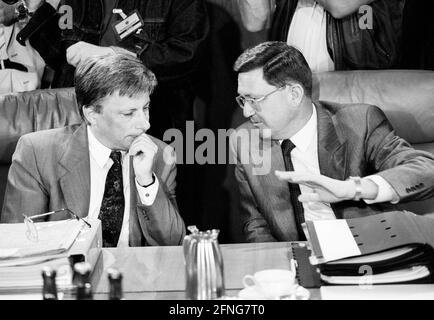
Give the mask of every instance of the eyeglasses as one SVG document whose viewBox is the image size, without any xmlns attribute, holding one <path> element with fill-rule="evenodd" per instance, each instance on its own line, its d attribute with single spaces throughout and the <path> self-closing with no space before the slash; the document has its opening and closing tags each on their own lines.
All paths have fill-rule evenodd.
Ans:
<svg viewBox="0 0 434 320">
<path fill-rule="evenodd" d="M 236 97 L 236 100 L 239 106 L 243 109 L 244 109 L 246 103 L 249 103 L 252 108 L 256 111 L 260 111 L 260 108 L 259 103 L 263 101 L 268 97 L 276 92 L 281 90 L 285 88 L 287 86 L 282 86 L 263 96 L 258 98 L 250 98 L 240 95 Z"/>
<path fill-rule="evenodd" d="M 26 227 L 26 237 L 31 241 L 37 242 L 39 239 L 38 231 L 38 227 L 35 224 L 34 220 L 35 220 L 48 216 L 61 213 L 66 213 L 70 218 L 71 219 L 75 219 L 83 222 L 87 227 L 91 228 L 91 225 L 85 220 L 77 215 L 69 209 L 63 209 L 52 211 L 47 213 L 36 215 L 31 216 L 27 216 L 23 214 L 24 218 L 24 222 Z"/>
</svg>

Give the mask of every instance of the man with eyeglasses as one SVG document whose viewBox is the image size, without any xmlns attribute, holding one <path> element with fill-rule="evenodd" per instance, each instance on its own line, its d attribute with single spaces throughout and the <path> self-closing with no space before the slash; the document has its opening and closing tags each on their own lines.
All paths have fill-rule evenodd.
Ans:
<svg viewBox="0 0 434 320">
<path fill-rule="evenodd" d="M 237 59 L 234 68 L 238 73 L 238 94 L 237 101 L 248 121 L 240 126 L 231 137 L 231 149 L 236 161 L 235 174 L 239 186 L 243 230 L 247 241 L 254 242 L 305 240 L 301 224 L 307 220 L 353 218 L 380 213 L 385 210 L 384 203 L 393 204 L 400 202 L 425 199 L 434 195 L 434 157 L 429 153 L 415 150 L 404 140 L 395 135 L 383 112 L 377 106 L 357 105 L 342 105 L 331 103 L 312 101 L 312 73 L 303 55 L 296 49 L 283 42 L 265 42 L 247 50 Z M 265 156 L 267 172 L 258 173 L 255 169 L 255 155 L 262 152 Z M 258 131 L 260 139 L 239 139 L 245 131 L 253 134 Z"/>
<path fill-rule="evenodd" d="M 124 52 L 91 57 L 79 64 L 75 74 L 75 90 L 80 113 L 83 119 L 82 123 L 60 128 L 30 133 L 21 137 L 17 145 L 9 172 L 1 221 L 7 223 L 22 222 L 24 214 L 27 221 L 49 211 L 54 214 L 41 215 L 48 220 L 57 220 L 60 216 L 54 213 L 66 207 L 75 217 L 101 220 L 104 247 L 118 247 L 156 245 L 180 245 L 185 235 L 185 225 L 178 211 L 175 192 L 176 162 L 173 148 L 146 133 L 150 126 L 149 119 L 150 97 L 157 84 L 156 76 L 140 60 Z"/>
</svg>

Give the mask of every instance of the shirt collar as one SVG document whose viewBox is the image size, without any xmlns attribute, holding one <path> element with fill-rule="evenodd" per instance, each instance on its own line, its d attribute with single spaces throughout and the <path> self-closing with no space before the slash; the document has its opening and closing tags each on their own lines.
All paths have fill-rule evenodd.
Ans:
<svg viewBox="0 0 434 320">
<path fill-rule="evenodd" d="M 94 135 L 90 127 L 91 126 L 87 126 L 88 139 L 89 147 L 89 151 L 92 156 L 100 167 L 103 168 L 106 164 L 110 156 L 110 154 L 112 150 L 103 145 Z"/>
<path fill-rule="evenodd" d="M 311 116 L 309 120 L 302 129 L 301 129 L 294 135 L 290 139 L 292 142 L 296 147 L 297 148 L 303 152 L 306 152 L 316 134 L 317 134 L 317 112 L 315 107 L 312 103 L 313 109 L 313 111 Z"/>
</svg>

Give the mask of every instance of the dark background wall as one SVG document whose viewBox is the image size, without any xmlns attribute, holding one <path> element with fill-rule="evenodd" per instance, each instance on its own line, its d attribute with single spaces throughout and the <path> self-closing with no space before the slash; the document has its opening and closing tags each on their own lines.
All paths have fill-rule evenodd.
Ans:
<svg viewBox="0 0 434 320">
<path fill-rule="evenodd" d="M 217 136 L 217 129 L 224 129 L 235 128 L 244 121 L 241 110 L 235 100 L 237 93 L 237 75 L 232 69 L 234 62 L 244 49 L 266 39 L 265 32 L 251 33 L 244 29 L 241 23 L 237 2 L 232 0 L 207 0 L 207 7 L 210 19 L 210 30 L 206 45 L 206 50 L 201 68 L 200 81 L 197 85 L 197 97 L 195 105 L 195 117 L 198 128 L 208 128 L 213 130 Z M 201 166 L 200 173 L 202 177 L 203 189 L 202 197 L 197 199 L 201 204 L 200 218 L 196 225 L 202 230 L 213 229 L 220 229 L 219 241 L 223 243 L 242 242 L 241 226 L 238 213 L 237 188 L 232 172 L 232 166 L 217 164 L 208 164 Z"/>
</svg>

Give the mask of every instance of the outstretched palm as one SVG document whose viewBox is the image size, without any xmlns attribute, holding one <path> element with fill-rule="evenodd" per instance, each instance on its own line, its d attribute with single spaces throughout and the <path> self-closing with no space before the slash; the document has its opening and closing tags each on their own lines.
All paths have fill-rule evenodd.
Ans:
<svg viewBox="0 0 434 320">
<path fill-rule="evenodd" d="M 301 184 L 312 188 L 315 192 L 300 195 L 299 200 L 302 202 L 322 202 L 333 203 L 351 199 L 354 191 L 348 181 L 343 181 L 330 178 L 323 175 L 292 171 L 276 171 L 275 174 L 279 179 L 293 183 Z"/>
</svg>

